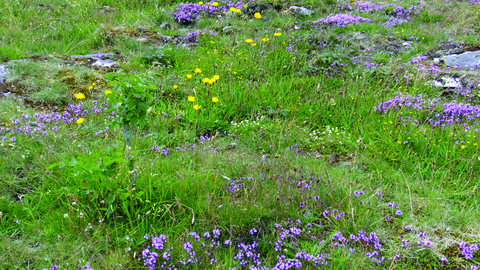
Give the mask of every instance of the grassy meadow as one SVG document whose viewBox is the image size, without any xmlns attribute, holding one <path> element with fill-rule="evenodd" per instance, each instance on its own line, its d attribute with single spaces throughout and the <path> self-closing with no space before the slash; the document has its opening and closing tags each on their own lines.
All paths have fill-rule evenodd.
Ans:
<svg viewBox="0 0 480 270">
<path fill-rule="evenodd" d="M 406 1 L 278 0 L 212 1 L 189 3 L 172 0 L 113 1 L 109 0 L 0 1 L 0 64 L 9 72 L 0 90 L 0 269 L 474 269 L 480 267 L 480 133 L 480 67 L 452 68 L 435 59 L 447 54 L 480 50 L 480 2 L 454 0 Z M 462 85 L 455 88 L 435 87 L 433 81 L 444 77 L 456 78 Z M 306 8 L 308 14 L 297 13 L 293 6 Z"/>
</svg>

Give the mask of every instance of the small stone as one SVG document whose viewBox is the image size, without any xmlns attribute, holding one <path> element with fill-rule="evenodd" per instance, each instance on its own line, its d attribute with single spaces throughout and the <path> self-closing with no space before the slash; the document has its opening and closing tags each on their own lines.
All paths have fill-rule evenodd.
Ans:
<svg viewBox="0 0 480 270">
<path fill-rule="evenodd" d="M 0 83 L 5 83 L 6 81 L 7 76 L 9 73 L 7 68 L 6 65 L 0 65 Z"/>
<path fill-rule="evenodd" d="M 173 37 L 165 35 L 162 36 L 162 40 L 165 44 L 166 43 L 170 42 L 173 38 Z"/>
<path fill-rule="evenodd" d="M 402 45 L 407 48 L 411 48 L 412 47 L 412 43 L 408 41 L 404 42 L 403 41 Z"/>
<path fill-rule="evenodd" d="M 233 32 L 234 28 L 234 26 L 226 26 L 222 29 L 222 33 L 223 32 L 228 34 Z"/>
<path fill-rule="evenodd" d="M 146 43 L 150 40 L 146 37 L 140 37 L 136 39 L 138 40 L 137 41 L 141 43 Z"/>
<path fill-rule="evenodd" d="M 99 59 L 97 61 L 92 64 L 92 66 L 104 67 L 108 68 L 112 67 L 116 65 L 116 62 L 112 60 L 107 60 L 109 59 L 105 60 Z"/>
<path fill-rule="evenodd" d="M 450 88 L 462 88 L 462 84 L 460 81 L 460 79 L 457 79 L 450 77 L 443 76 L 440 80 L 434 80 L 433 83 L 435 87 Z"/>
<path fill-rule="evenodd" d="M 313 11 L 303 7 L 293 6 L 292 6 L 286 11 L 295 13 L 297 14 L 306 15 L 310 15 Z"/>
<path fill-rule="evenodd" d="M 162 23 L 160 26 L 160 28 L 165 29 L 172 29 L 172 26 L 168 23 Z"/>
</svg>

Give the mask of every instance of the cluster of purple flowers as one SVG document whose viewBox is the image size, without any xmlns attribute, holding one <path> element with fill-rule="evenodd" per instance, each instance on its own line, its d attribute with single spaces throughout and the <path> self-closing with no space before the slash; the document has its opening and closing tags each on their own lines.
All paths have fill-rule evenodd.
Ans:
<svg viewBox="0 0 480 270">
<path fill-rule="evenodd" d="M 81 102 L 76 104 L 69 104 L 62 113 L 56 111 L 52 112 L 48 111 L 44 112 L 34 113 L 33 115 L 25 114 L 19 119 L 15 119 L 12 121 L 13 127 L 0 127 L 0 134 L 8 134 L 13 135 L 10 139 L 12 142 L 16 140 L 14 136 L 15 134 L 28 135 L 35 135 L 39 134 L 46 136 L 53 133 L 54 134 L 66 124 L 74 123 L 79 119 L 88 117 L 89 113 L 95 113 L 99 115 L 103 114 L 109 107 L 106 102 L 99 105 L 97 101 L 93 101 L 95 106 L 89 109 L 85 108 L 85 104 Z M 113 111 L 104 116 L 109 119 L 118 117 L 116 111 Z M 2 137 L 2 142 L 8 139 L 7 137 Z M 108 127 L 107 129 L 100 131 L 101 132 L 108 132 Z M 99 135 L 99 131 L 95 134 Z"/>
<path fill-rule="evenodd" d="M 350 3 L 345 3 L 342 5 L 338 5 L 339 10 L 348 10 L 353 11 L 364 12 L 379 11 L 389 6 L 396 6 L 393 4 L 380 4 L 368 2 L 359 1 L 353 3 L 353 7 Z"/>
<path fill-rule="evenodd" d="M 469 245 L 465 242 L 461 242 L 460 244 L 459 242 L 459 247 L 461 250 L 461 254 L 468 260 L 473 259 L 475 251 L 477 251 L 480 247 L 480 245 L 473 245 L 475 244 Z"/>
<path fill-rule="evenodd" d="M 312 22 L 315 24 L 316 23 L 341 27 L 346 27 L 350 25 L 351 24 L 357 24 L 360 22 L 367 22 L 371 23 L 372 21 L 371 19 L 360 17 L 362 16 L 357 16 L 349 14 L 345 14 L 339 13 L 341 14 L 330 14 L 325 18 L 321 18 L 316 21 Z"/>
<path fill-rule="evenodd" d="M 401 6 L 395 6 L 393 10 L 394 16 L 390 16 L 390 17 L 386 16 L 387 21 L 381 24 L 388 27 L 393 27 L 410 21 L 413 18 L 411 17 L 414 13 L 415 15 L 419 14 L 419 11 L 415 6 L 411 5 L 408 9 L 406 9 Z"/>
<path fill-rule="evenodd" d="M 90 267 L 89 264 L 86 264 L 82 266 L 81 267 L 79 263 L 78 262 L 76 269 L 83 270 L 92 270 L 94 269 Z M 59 268 L 58 264 L 53 266 L 47 269 L 42 269 L 45 270 L 58 270 Z M 64 269 L 66 270 L 66 268 Z"/>
<path fill-rule="evenodd" d="M 240 180 L 230 180 L 229 179 L 228 184 L 225 188 L 233 194 L 234 194 L 242 188 L 244 187 L 244 186 Z"/>
<path fill-rule="evenodd" d="M 200 5 L 199 3 L 189 3 L 179 4 L 173 13 L 174 19 L 178 22 L 185 25 L 193 24 L 195 21 L 202 13 L 209 16 L 216 14 L 226 13 L 229 9 L 233 7 L 239 9 L 244 5 L 242 1 L 235 2 L 229 1 L 210 1 L 211 2 L 206 2 Z M 215 2 L 218 4 L 215 7 L 213 4 Z"/>
<path fill-rule="evenodd" d="M 443 102 L 440 98 L 434 99 L 425 99 L 420 95 L 411 97 L 408 93 L 403 94 L 399 92 L 394 99 L 379 103 L 376 107 L 376 110 L 380 112 L 385 113 L 391 110 L 399 110 L 405 107 L 406 108 L 420 111 L 437 109 L 438 112 L 432 117 L 427 120 L 427 122 L 431 123 L 433 127 L 443 126 L 454 124 L 463 124 L 465 131 L 471 130 L 469 124 L 472 124 L 476 126 L 480 123 L 480 107 L 464 103 L 457 103 L 457 101 L 447 102 Z M 401 116 L 398 120 L 404 120 Z"/>
<path fill-rule="evenodd" d="M 211 36 L 216 36 L 219 34 L 211 30 L 207 30 L 209 29 L 205 28 L 204 31 L 199 30 L 189 33 L 183 37 L 179 37 L 180 40 L 184 42 L 192 42 L 198 43 L 199 39 L 199 36 L 207 34 Z"/>
<path fill-rule="evenodd" d="M 159 146 L 155 145 L 150 149 L 161 154 L 162 155 L 166 156 L 168 155 L 170 150 L 175 150 L 179 152 L 183 153 L 187 150 L 185 149 L 180 147 L 176 147 L 173 149 L 171 149 L 167 147 L 160 148 Z M 204 145 L 205 142 L 213 139 L 207 134 L 203 136 L 200 136 L 199 139 L 200 145 Z M 198 146 L 197 144 L 189 144 L 188 146 L 188 150 L 191 151 L 195 150 Z M 213 150 L 214 153 L 216 153 L 216 150 Z"/>
<path fill-rule="evenodd" d="M 364 65 L 365 68 L 370 69 L 373 67 L 377 67 L 380 65 L 379 64 L 372 62 L 370 61 L 372 61 L 370 57 L 370 56 L 374 55 L 370 52 L 374 50 L 370 48 L 368 48 L 364 50 L 361 50 L 359 55 L 357 56 L 352 57 L 353 66 L 354 64 L 355 66 L 358 62 Z"/>
<path fill-rule="evenodd" d="M 440 41 L 435 40 L 435 42 L 437 42 L 439 46 L 440 47 L 444 48 L 455 47 L 463 47 L 465 45 L 465 41 L 463 40 L 458 43 L 452 42 L 445 42 L 444 40 L 440 40 Z"/>
<path fill-rule="evenodd" d="M 385 17 L 386 21 L 380 24 L 389 27 L 393 27 L 407 22 L 411 20 L 414 13 L 416 15 L 420 13 L 419 8 L 412 5 L 407 8 L 393 4 L 380 4 L 360 1 L 353 3 L 353 7 L 349 2 L 342 5 L 338 5 L 340 10 L 345 10 L 361 12 L 371 12 L 373 16 L 376 12 L 384 10 L 390 7 L 394 9 L 391 11 L 387 11 Z"/>
</svg>

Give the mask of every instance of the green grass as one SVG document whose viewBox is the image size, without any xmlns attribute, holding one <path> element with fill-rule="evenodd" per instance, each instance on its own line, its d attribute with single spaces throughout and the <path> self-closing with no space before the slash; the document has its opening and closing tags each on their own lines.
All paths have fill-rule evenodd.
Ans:
<svg viewBox="0 0 480 270">
<path fill-rule="evenodd" d="M 301 250 L 313 255 L 328 253 L 326 269 L 404 268 L 409 269 L 467 269 L 479 263 L 479 252 L 467 260 L 458 247 L 459 243 L 479 244 L 479 135 L 475 125 L 467 132 L 461 123 L 435 128 L 427 121 L 441 111 L 441 105 L 423 110 L 405 107 L 384 113 L 374 110 L 378 103 L 393 99 L 399 92 L 430 99 L 479 105 L 478 71 L 445 71 L 444 75 L 463 76 L 474 84 L 468 95 L 450 94 L 433 87 L 431 81 L 441 75 L 427 72 L 432 59 L 423 60 L 426 72 L 408 63 L 414 57 L 431 54 L 441 49 L 440 40 L 458 43 L 463 40 L 478 48 L 479 6 L 457 1 L 429 1 L 409 22 L 390 28 L 381 25 L 385 20 L 383 10 L 373 14 L 351 12 L 372 19 L 375 23 L 361 23 L 342 28 L 319 25 L 313 27 L 311 22 L 338 11 L 338 1 L 304 1 L 303 6 L 313 10 L 312 17 L 282 12 L 297 1 L 254 1 L 258 4 L 273 3 L 282 7 L 282 11 L 266 10 L 258 20 L 244 14 L 227 14 L 219 18 L 200 18 L 196 24 L 186 27 L 175 22 L 172 13 L 181 1 L 49 1 L 48 5 L 34 1 L 7 1 L 0 3 L 0 63 L 4 62 L 11 74 L 0 90 L 13 93 L 0 98 L 0 143 L 0 269 L 45 269 L 55 265 L 69 269 L 88 264 L 95 269 L 147 268 L 142 262 L 142 251 L 153 244 L 143 236 L 166 235 L 173 262 L 190 258 L 184 250 L 184 241 L 190 241 L 202 263 L 180 267 L 196 269 L 242 269 L 236 256 L 241 242 L 250 245 L 255 241 L 264 266 L 274 267 L 279 254 L 274 245 L 282 231 L 277 224 L 289 229 L 299 220 L 303 232 L 281 250 L 288 260 Z M 69 113 L 85 119 L 80 125 L 75 120 L 44 123 L 48 128 L 31 134 L 13 134 L 5 129 L 23 128 L 26 114 L 31 118 L 52 112 Z M 120 69 L 132 74 L 151 73 L 147 81 L 155 86 L 144 96 L 143 86 L 136 90 L 134 98 L 126 95 L 130 86 L 114 87 L 104 75 Z M 382 244 L 383 265 L 373 263 L 366 253 L 375 251 L 360 241 L 338 247 L 335 232 L 347 237 L 360 231 L 375 232 Z M 70 59 L 70 55 L 116 52 L 117 67 L 110 69 L 93 68 L 85 62 Z M 234 245 L 214 245 L 207 251 L 188 234 L 195 230 L 201 237 L 214 229 L 222 231 L 218 241 L 232 240 Z M 207 28 L 219 35 L 200 34 L 198 44 L 181 45 L 179 41 L 161 42 L 160 35 L 179 36 Z M 138 128 L 134 119 L 108 117 L 112 112 L 92 112 L 108 99 L 119 115 L 131 113 L 145 117 L 147 127 Z M 132 125 L 131 150 L 122 129 L 124 123 Z M 433 245 L 418 247 L 419 232 L 424 232 Z M 201 81 L 215 75 L 220 78 L 212 85 Z M 419 5 L 418 1 L 403 1 L 402 6 Z M 74 100 L 75 93 L 84 93 L 85 100 Z M 400 45 L 413 36 L 411 48 Z M 210 254 L 216 258 L 216 266 L 210 266 Z M 31 120 L 30 129 L 38 128 L 37 120 Z M 68 104 L 83 106 L 77 113 Z M 367 70 L 362 63 L 379 64 Z M 411 241 L 407 247 L 402 247 L 402 238 Z M 394 202 L 399 208 L 388 208 L 387 202 Z M 315 270 L 315 265 L 305 262 L 304 267 Z M 138 37 L 148 37 L 150 41 L 140 42 Z M 446 256 L 450 262 L 441 262 L 441 256 Z M 232 25 L 231 33 L 221 30 Z M 90 110 L 88 115 L 80 115 L 84 109 Z M 211 140 L 201 140 L 206 133 Z"/>
</svg>

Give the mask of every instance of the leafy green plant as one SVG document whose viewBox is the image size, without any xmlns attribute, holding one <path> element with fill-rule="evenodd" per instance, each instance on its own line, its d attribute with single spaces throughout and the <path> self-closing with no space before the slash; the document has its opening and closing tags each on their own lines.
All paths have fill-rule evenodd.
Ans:
<svg viewBox="0 0 480 270">
<path fill-rule="evenodd" d="M 150 90 L 155 90 L 156 86 L 153 84 L 149 84 L 149 77 L 154 76 L 151 74 L 148 75 L 144 73 L 140 74 L 125 73 L 123 70 L 118 70 L 120 71 L 105 74 L 104 76 L 110 80 L 109 85 L 114 85 L 114 91 L 109 102 L 112 107 L 108 111 L 118 110 L 120 116 L 117 122 L 121 122 L 123 125 L 124 135 L 127 147 L 126 148 L 127 153 L 130 163 L 131 182 L 134 184 L 138 175 L 134 165 L 133 157 L 130 153 L 133 130 L 138 127 L 143 130 L 148 124 L 147 115 L 152 109 L 153 95 L 147 91 Z"/>
<path fill-rule="evenodd" d="M 152 77 L 152 73 L 148 75 L 144 73 L 140 74 L 125 73 L 123 70 L 119 70 L 119 71 L 103 75 L 110 80 L 109 85 L 114 85 L 114 92 L 109 98 L 109 102 L 112 107 L 109 111 L 119 110 L 120 115 L 119 119 L 123 125 L 134 127 L 139 127 L 142 129 L 146 127 L 148 122 L 146 116 L 150 111 L 153 98 L 152 94 L 147 91 L 150 90 L 155 90 L 156 86 L 153 84 L 149 84 L 148 77 Z"/>
</svg>

